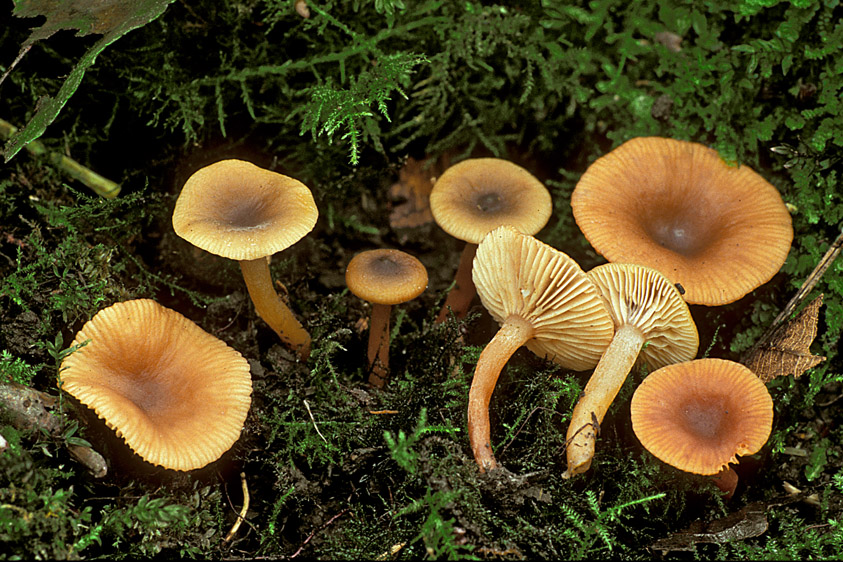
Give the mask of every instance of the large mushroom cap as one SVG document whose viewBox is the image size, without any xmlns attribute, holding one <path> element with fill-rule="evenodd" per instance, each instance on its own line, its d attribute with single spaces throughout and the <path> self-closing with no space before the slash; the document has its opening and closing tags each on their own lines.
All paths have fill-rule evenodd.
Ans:
<svg viewBox="0 0 843 562">
<path fill-rule="evenodd" d="M 550 194 L 541 182 L 525 169 L 511 162 L 495 158 L 478 158 L 465 160 L 450 167 L 437 179 L 430 195 L 430 209 L 438 225 L 452 236 L 470 243 L 478 244 L 489 231 L 501 225 L 507 224 L 526 234 L 535 234 L 545 226 L 551 215 L 553 206 Z"/>
<path fill-rule="evenodd" d="M 388 305 L 400 304 L 415 298 L 424 291 L 428 283 L 428 276 L 426 268 L 418 259 L 403 251 L 392 249 L 366 250 L 354 256 L 347 266 L 346 281 L 349 290 L 358 297 L 369 302 Z"/>
<path fill-rule="evenodd" d="M 706 475 L 716 474 L 737 460 L 736 456 L 752 454 L 760 450 L 769 437 L 772 428 L 773 410 L 772 399 L 762 381 L 751 371 L 742 365 L 728 360 L 708 358 L 666 366 L 651 373 L 637 388 L 631 401 L 631 417 L 634 432 L 645 448 L 661 460 L 683 471 Z"/>
<path fill-rule="evenodd" d="M 789 251 L 793 235 L 790 215 L 776 188 L 747 166 L 732 166 L 723 161 L 715 150 L 696 143 L 656 137 L 644 137 L 630 140 L 594 162 L 584 173 L 573 192 L 571 203 L 576 222 L 594 248 L 610 262 L 635 263 L 652 267 L 686 289 L 685 300 L 693 304 L 718 305 L 735 301 L 771 279 L 783 264 Z"/>
<path fill-rule="evenodd" d="M 570 369 L 583 370 L 593 368 L 612 339 L 614 331 L 613 323 L 597 290 L 576 262 L 565 254 L 509 226 L 501 226 L 487 234 L 478 247 L 473 268 L 473 279 L 482 303 L 497 322 L 503 324 L 509 316 L 519 316 L 527 320 L 535 330 L 535 336 L 524 345 L 541 357 L 546 357 Z"/>
<path fill-rule="evenodd" d="M 200 248 L 217 255 L 236 260 L 252 260 L 274 254 L 292 245 L 312 230 L 318 217 L 318 211 L 311 192 L 303 183 L 290 177 L 264 169 L 245 161 L 230 159 L 214 163 L 195 172 L 186 182 L 176 203 L 172 220 L 176 234 Z"/>
<path fill-rule="evenodd" d="M 202 467 L 218 459 L 239 437 L 251 403 L 251 381 L 249 364 L 239 353 L 180 314 L 146 298 L 119 303 L 99 311 L 76 335 L 73 346 L 88 343 L 71 354 L 61 363 L 60 387 L 97 413 L 137 454 L 150 463 L 177 470 L 190 470 Z"/>
<path fill-rule="evenodd" d="M 697 328 L 686 303 L 675 286 L 659 272 L 651 268 L 632 264 L 615 264 L 609 263 L 592 268 L 587 274 L 606 300 L 607 306 L 616 328 L 623 325 L 633 325 L 642 332 L 647 343 L 638 354 L 638 362 L 647 364 L 652 369 L 693 359 L 698 351 L 699 339 Z"/>
</svg>

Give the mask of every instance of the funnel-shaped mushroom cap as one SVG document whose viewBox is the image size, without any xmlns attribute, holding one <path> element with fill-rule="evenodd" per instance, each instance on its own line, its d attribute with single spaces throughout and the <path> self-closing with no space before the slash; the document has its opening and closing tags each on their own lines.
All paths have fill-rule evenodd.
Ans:
<svg viewBox="0 0 843 562">
<path fill-rule="evenodd" d="M 686 303 L 674 285 L 658 271 L 648 267 L 630 264 L 605 264 L 589 270 L 588 275 L 606 300 L 607 307 L 616 327 L 631 325 L 641 330 L 647 343 L 638 354 L 638 363 L 645 363 L 654 369 L 670 364 L 691 360 L 695 357 L 698 350 L 699 340 L 697 328 Z"/>
<path fill-rule="evenodd" d="M 402 251 L 393 249 L 366 250 L 354 256 L 347 266 L 346 281 L 349 290 L 358 297 L 369 302 L 388 305 L 400 304 L 415 298 L 424 291 L 428 283 L 428 276 L 426 268 L 418 259 Z"/>
<path fill-rule="evenodd" d="M 172 220 L 176 234 L 200 248 L 217 255 L 236 260 L 252 260 L 271 255 L 294 244 L 312 230 L 319 215 L 311 191 L 300 181 L 241 160 L 223 160 L 200 169 L 187 180 L 176 203 Z"/>
<path fill-rule="evenodd" d="M 437 180 L 430 195 L 430 209 L 438 225 L 452 236 L 470 243 L 478 244 L 489 231 L 504 224 L 511 225 L 521 232 L 532 235 L 545 226 L 551 215 L 553 206 L 550 194 L 541 182 L 525 169 L 511 162 L 495 158 L 478 158 L 465 160 L 448 168 Z"/>
<path fill-rule="evenodd" d="M 535 336 L 524 345 L 533 352 L 574 370 L 586 370 L 594 367 L 611 341 L 614 331 L 612 320 L 597 290 L 576 262 L 565 254 L 509 226 L 502 226 L 490 232 L 478 246 L 473 267 L 473 279 L 482 303 L 496 321 L 502 325 L 509 316 L 518 316 L 528 321 L 534 328 Z"/>
<path fill-rule="evenodd" d="M 637 388 L 631 401 L 631 417 L 634 432 L 645 448 L 661 460 L 683 471 L 706 475 L 716 474 L 737 460 L 736 456 L 756 453 L 766 442 L 772 429 L 773 409 L 772 399 L 762 381 L 751 371 L 742 365 L 731 361 L 709 358 L 666 366 L 651 373 Z"/>
<path fill-rule="evenodd" d="M 632 139 L 594 162 L 584 173 L 573 192 L 571 203 L 576 222 L 593 247 L 610 262 L 635 263 L 655 268 L 672 281 L 685 287 L 685 301 L 693 304 L 718 305 L 735 301 L 771 279 L 783 264 L 789 251 L 793 235 L 790 215 L 777 189 L 747 166 L 732 166 L 723 161 L 715 150 L 696 143 L 656 137 Z"/>
<path fill-rule="evenodd" d="M 128 446 L 148 462 L 174 470 L 192 470 L 213 462 L 232 446 L 239 437 L 251 403 L 251 381 L 249 364 L 239 353 L 180 314 L 146 298 L 116 304 L 100 311 L 84 325 L 73 341 L 73 346 L 89 342 L 71 354 L 63 361 L 60 373 L 60 387 L 90 408 L 124 439 Z"/>
</svg>

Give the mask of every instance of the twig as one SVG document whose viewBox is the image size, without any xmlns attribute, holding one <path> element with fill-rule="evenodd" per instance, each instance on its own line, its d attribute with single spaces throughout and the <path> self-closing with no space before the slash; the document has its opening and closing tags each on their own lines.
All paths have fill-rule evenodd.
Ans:
<svg viewBox="0 0 843 562">
<path fill-rule="evenodd" d="M 73 159 L 58 152 L 50 151 L 44 144 L 37 140 L 33 140 L 24 147 L 32 154 L 39 157 L 45 157 L 53 166 L 82 183 L 104 198 L 113 198 L 119 194 L 121 186 L 113 181 L 106 178 L 89 169 Z M 18 128 L 4 120 L 0 119 L 0 138 L 9 138 L 17 132 Z"/>
<path fill-rule="evenodd" d="M 749 357 L 759 348 L 770 339 L 776 330 L 795 310 L 812 290 L 825 272 L 838 256 L 843 248 L 843 229 L 828 249 L 812 272 L 805 280 L 800 288 L 770 325 L 764 333 L 749 350 L 745 353 L 744 358 Z"/>
<path fill-rule="evenodd" d="M 316 431 L 326 444 L 328 443 L 327 439 L 324 436 L 319 430 L 307 400 L 303 400 L 304 404 L 306 407 Z"/>
<path fill-rule="evenodd" d="M 369 410 L 368 413 L 374 415 L 393 414 L 397 414 L 400 412 L 397 410 Z"/>
<path fill-rule="evenodd" d="M 237 519 L 223 541 L 224 544 L 229 542 L 234 536 L 245 519 L 246 514 L 247 514 L 250 502 L 250 497 L 245 472 L 240 472 L 243 496 L 243 505 Z"/>
<path fill-rule="evenodd" d="M 323 530 L 337 519 L 346 513 L 350 510 L 350 508 L 346 508 L 334 516 L 316 530 L 311 533 L 304 541 L 297 551 L 289 557 L 291 558 L 295 558 L 301 553 L 304 548 L 310 541 L 315 535 L 319 531 Z"/>
</svg>

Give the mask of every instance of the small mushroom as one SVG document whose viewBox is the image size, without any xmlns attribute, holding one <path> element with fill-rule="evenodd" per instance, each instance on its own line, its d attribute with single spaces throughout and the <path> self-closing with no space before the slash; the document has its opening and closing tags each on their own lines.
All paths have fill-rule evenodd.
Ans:
<svg viewBox="0 0 843 562">
<path fill-rule="evenodd" d="M 777 189 L 746 165 L 730 165 L 722 160 L 716 151 L 700 144 L 658 137 L 633 138 L 595 161 L 582 176 L 572 194 L 571 203 L 576 222 L 593 247 L 610 262 L 642 264 L 658 270 L 674 283 L 681 283 L 686 291 L 684 298 L 688 303 L 713 306 L 733 302 L 770 280 L 781 267 L 789 252 L 793 235 L 791 217 Z"/>
<path fill-rule="evenodd" d="M 242 430 L 251 402 L 251 378 L 249 364 L 241 354 L 182 315 L 149 299 L 138 299 L 115 304 L 100 311 L 81 328 L 71 346 L 83 345 L 64 359 L 59 374 L 59 387 L 90 408 L 124 439 L 127 445 L 147 462 L 170 469 L 184 471 L 200 468 L 216 460 L 236 442 Z"/>
<path fill-rule="evenodd" d="M 414 299 L 426 289 L 428 282 L 427 270 L 418 259 L 403 251 L 392 249 L 366 250 L 355 255 L 348 264 L 345 277 L 348 288 L 356 296 L 372 304 L 367 355 L 370 369 L 369 383 L 377 387 L 382 387 L 386 384 L 389 374 L 389 356 L 390 318 L 392 306 Z"/>
<path fill-rule="evenodd" d="M 311 192 L 303 183 L 284 175 L 264 169 L 245 161 L 230 159 L 214 163 L 195 172 L 186 182 L 177 200 L 172 219 L 175 233 L 196 246 L 213 254 L 238 261 L 252 301 L 258 314 L 277 334 L 283 342 L 298 352 L 302 360 L 306 360 L 310 354 L 311 337 L 274 289 L 268 265 L 269 256 L 293 245 L 313 229 L 319 214 Z"/>
<path fill-rule="evenodd" d="M 604 299 L 615 326 L 614 336 L 599 361 L 573 411 L 567 434 L 567 470 L 562 476 L 568 478 L 588 470 L 593 459 L 599 426 L 635 363 L 640 362 L 656 368 L 669 364 L 693 359 L 697 352 L 699 340 L 696 326 L 688 308 L 675 286 L 656 270 L 643 266 L 628 264 L 605 264 L 589 270 L 588 275 Z"/>
<path fill-rule="evenodd" d="M 767 441 L 772 429 L 773 401 L 765 385 L 752 371 L 738 363 L 722 359 L 707 358 L 665 366 L 649 374 L 634 392 L 630 405 L 633 431 L 646 449 L 662 461 L 686 472 L 715 476 L 715 483 L 728 494 L 734 490 L 736 478 L 729 464 L 738 462 L 737 457 L 756 453 Z"/>
<path fill-rule="evenodd" d="M 501 226 L 487 234 L 478 247 L 473 267 L 473 278 L 481 302 L 501 327 L 482 352 L 476 366 L 469 394 L 468 411 L 468 432 L 474 456 L 482 473 L 497 467 L 490 443 L 489 404 L 500 373 L 511 356 L 523 345 L 539 356 L 574 370 L 586 370 L 594 367 L 611 340 L 614 330 L 611 318 L 596 288 L 576 262 L 565 254 L 510 226 Z"/>
<path fill-rule="evenodd" d="M 437 323 L 446 320 L 449 308 L 459 318 L 464 317 L 476 293 L 471 276 L 471 267 L 478 244 L 488 232 L 499 226 L 507 224 L 526 234 L 533 235 L 545 226 L 552 213 L 552 202 L 550 194 L 541 182 L 525 169 L 511 162 L 496 158 L 476 158 L 465 160 L 446 169 L 436 181 L 430 195 L 430 209 L 436 223 L 450 235 L 466 242 L 455 277 L 455 284 L 437 318 Z"/>
</svg>

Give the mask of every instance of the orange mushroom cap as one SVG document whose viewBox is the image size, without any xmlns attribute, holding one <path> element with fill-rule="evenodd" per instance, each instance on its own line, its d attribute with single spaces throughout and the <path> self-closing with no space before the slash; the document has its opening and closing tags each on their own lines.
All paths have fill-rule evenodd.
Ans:
<svg viewBox="0 0 843 562">
<path fill-rule="evenodd" d="M 119 303 L 99 311 L 77 334 L 72 345 L 86 344 L 69 355 L 61 365 L 59 387 L 92 409 L 125 440 L 128 446 L 146 461 L 170 469 L 186 471 L 202 467 L 218 459 L 239 437 L 251 403 L 251 380 L 249 364 L 241 354 L 178 313 L 148 299 L 138 299 Z"/>
<path fill-rule="evenodd" d="M 198 170 L 186 181 L 176 203 L 172 219 L 176 234 L 198 247 L 216 255 L 237 260 L 251 260 L 272 255 L 287 248 L 297 242 L 314 228 L 318 213 L 311 191 L 300 181 L 241 160 L 229 159 L 214 163 Z"/>
<path fill-rule="evenodd" d="M 478 245 L 488 232 L 499 226 L 507 224 L 526 234 L 535 234 L 545 226 L 551 215 L 553 207 L 550 194 L 541 182 L 525 169 L 509 161 L 496 158 L 476 158 L 462 161 L 446 169 L 436 181 L 430 195 L 430 208 L 436 223 L 453 237 Z"/>
<path fill-rule="evenodd" d="M 751 371 L 739 363 L 720 359 L 707 358 L 665 366 L 651 373 L 637 388 L 631 401 L 631 417 L 634 432 L 645 448 L 661 460 L 683 471 L 706 475 L 717 474 L 731 463 L 738 462 L 736 457 L 755 453 L 765 444 L 771 432 L 773 416 L 773 401 L 763 382 Z"/>
<path fill-rule="evenodd" d="M 583 174 L 572 195 L 571 203 L 576 222 L 593 247 L 610 262 L 636 263 L 657 269 L 673 283 L 680 283 L 686 291 L 684 298 L 690 304 L 719 305 L 735 301 L 771 279 L 784 263 L 791 245 L 793 234 L 790 214 L 776 188 L 747 166 L 732 166 L 723 161 L 715 150 L 696 143 L 656 137 L 644 137 L 630 140 L 597 160 Z"/>
<path fill-rule="evenodd" d="M 372 303 L 392 305 L 399 304 L 413 299 L 424 291 L 428 283 L 428 276 L 426 268 L 417 258 L 403 251 L 394 249 L 375 249 L 361 252 L 354 256 L 347 266 L 346 275 L 346 282 L 349 289 L 355 296 Z"/>
</svg>

